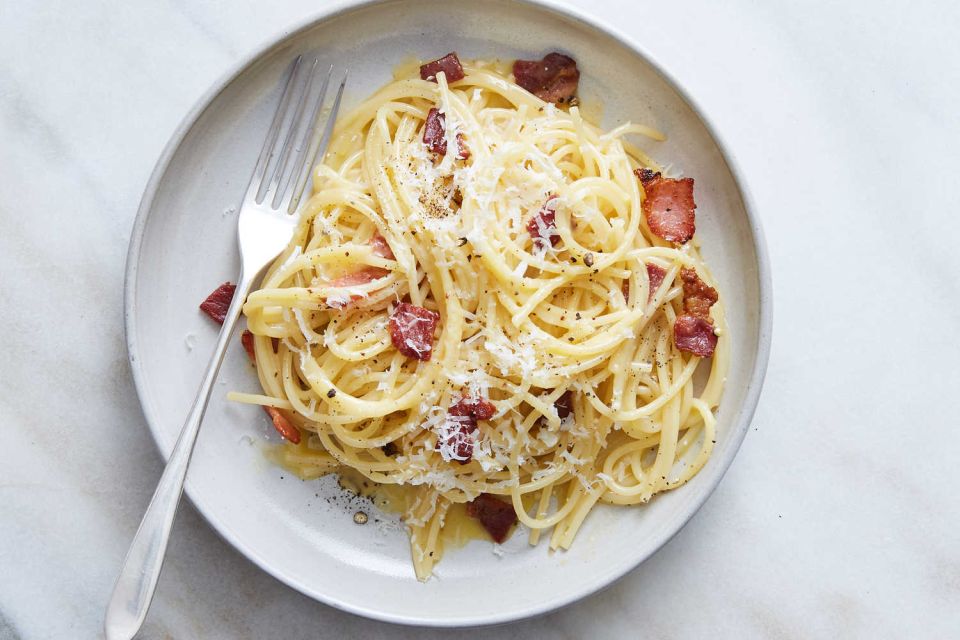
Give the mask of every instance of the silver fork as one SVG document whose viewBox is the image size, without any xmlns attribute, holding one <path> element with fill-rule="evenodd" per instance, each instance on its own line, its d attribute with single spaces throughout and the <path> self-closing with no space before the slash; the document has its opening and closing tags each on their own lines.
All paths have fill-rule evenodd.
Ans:
<svg viewBox="0 0 960 640">
<path fill-rule="evenodd" d="M 320 113 L 333 71 L 332 65 L 327 72 L 307 118 L 303 116 L 311 101 L 314 81 L 319 75 L 319 62 L 315 59 L 308 69 L 299 55 L 291 64 L 280 101 L 240 208 L 238 230 L 241 259 L 241 270 L 233 299 L 225 318 L 217 343 L 192 408 L 186 419 L 166 467 L 127 554 L 106 611 L 105 632 L 107 640 L 128 640 L 134 637 L 144 621 L 158 581 L 191 456 L 212 388 L 245 300 L 256 278 L 290 241 L 298 219 L 297 210 L 316 158 L 323 156 L 329 143 L 347 78 L 344 74 L 320 137 L 317 139 Z M 301 142 L 296 144 L 298 133 L 302 130 Z"/>
</svg>

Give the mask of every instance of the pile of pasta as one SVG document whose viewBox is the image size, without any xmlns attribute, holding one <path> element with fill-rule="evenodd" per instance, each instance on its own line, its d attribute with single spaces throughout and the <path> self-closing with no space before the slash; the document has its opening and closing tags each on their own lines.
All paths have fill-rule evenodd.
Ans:
<svg viewBox="0 0 960 640">
<path fill-rule="evenodd" d="M 349 470 L 372 485 L 401 491 L 417 577 L 426 580 L 442 553 L 441 534 L 452 506 L 465 504 L 495 540 L 503 541 L 517 521 L 528 529 L 531 544 L 548 534 L 550 549 L 569 548 L 588 513 L 599 503 L 634 506 L 687 482 L 707 462 L 715 441 L 715 416 L 730 354 L 722 303 L 693 236 L 693 180 L 664 178 L 659 166 L 625 138 L 638 134 L 659 141 L 661 134 L 641 125 L 626 124 L 606 133 L 582 118 L 575 94 L 579 72 L 563 60 L 517 61 L 511 69 L 494 62 L 461 63 L 453 53 L 385 86 L 339 121 L 328 153 L 313 175 L 314 190 L 291 242 L 244 304 L 262 394 L 232 394 L 232 398 L 266 406 L 288 441 L 277 456 L 305 478 Z"/>
</svg>

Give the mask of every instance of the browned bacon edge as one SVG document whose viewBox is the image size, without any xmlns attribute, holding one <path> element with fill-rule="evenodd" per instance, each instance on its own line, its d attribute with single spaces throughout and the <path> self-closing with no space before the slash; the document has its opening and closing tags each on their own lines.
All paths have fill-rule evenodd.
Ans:
<svg viewBox="0 0 960 640">
<path fill-rule="evenodd" d="M 701 357 L 709 357 L 713 355 L 718 339 L 714 331 L 713 321 L 710 315 L 710 307 L 719 300 L 717 291 L 708 285 L 700 278 L 695 269 L 684 267 L 680 272 L 680 277 L 683 284 L 684 297 L 683 304 L 685 313 L 677 318 L 674 325 L 674 340 L 679 350 L 688 352 Z"/>
<path fill-rule="evenodd" d="M 719 299 L 718 292 L 704 282 L 693 268 L 683 267 L 680 272 L 684 295 L 684 310 L 686 314 L 701 317 L 712 323 L 710 316 L 710 309 Z"/>
</svg>

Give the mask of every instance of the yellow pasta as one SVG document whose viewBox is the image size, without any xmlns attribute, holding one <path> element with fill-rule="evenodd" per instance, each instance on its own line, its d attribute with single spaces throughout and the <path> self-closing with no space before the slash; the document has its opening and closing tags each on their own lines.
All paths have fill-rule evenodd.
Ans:
<svg viewBox="0 0 960 640">
<path fill-rule="evenodd" d="M 491 493 L 511 502 L 533 545 L 545 534 L 551 548 L 568 548 L 594 504 L 636 505 L 688 481 L 707 462 L 715 439 L 715 417 L 729 358 L 729 339 L 721 301 L 710 310 L 719 340 L 711 360 L 677 350 L 671 327 L 682 311 L 681 267 L 693 268 L 706 283 L 716 286 L 693 241 L 677 246 L 654 237 L 642 220 L 643 188 L 633 170 L 655 165 L 621 136 L 663 137 L 645 126 L 627 125 L 606 133 L 584 120 L 575 105 L 564 111 L 528 93 L 490 63 L 465 63 L 465 78 L 449 85 L 441 73 L 435 83 L 408 76 L 391 82 L 339 121 L 327 156 L 314 172 L 314 195 L 303 207 L 296 235 L 243 307 L 255 344 L 262 394 L 232 394 L 236 400 L 282 408 L 305 436 L 299 445 L 286 443 L 278 458 L 306 478 L 344 470 L 404 492 L 405 522 L 410 531 L 415 575 L 427 580 L 442 552 L 441 531 L 451 506 Z M 401 300 L 437 312 L 440 318 L 430 360 L 407 357 L 392 342 L 389 317 Z M 484 398 L 496 408 L 492 418 L 478 421 L 469 461 L 460 460 L 441 444 L 450 406 L 461 398 Z M 445 116 L 446 155 L 432 154 L 422 140 L 429 109 L 438 108 Z M 549 200 L 556 222 L 539 242 L 528 227 Z M 650 291 L 647 263 L 661 267 L 666 275 L 656 291 Z M 562 418 L 555 402 L 571 398 L 571 414 Z M 378 236 L 386 240 L 393 256 L 375 250 Z M 468 159 L 457 157 L 460 143 L 470 150 Z"/>
</svg>

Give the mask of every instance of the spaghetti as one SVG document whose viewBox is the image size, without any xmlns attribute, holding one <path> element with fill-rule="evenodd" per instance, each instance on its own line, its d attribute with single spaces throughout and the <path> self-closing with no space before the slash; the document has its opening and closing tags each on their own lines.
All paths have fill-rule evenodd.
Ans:
<svg viewBox="0 0 960 640">
<path fill-rule="evenodd" d="M 669 242 L 651 232 L 649 208 L 659 167 L 623 137 L 634 134 L 663 139 L 646 126 L 626 124 L 606 133 L 585 121 L 577 107 L 545 102 L 516 83 L 514 75 L 492 63 L 464 63 L 461 76 L 435 63 L 430 78 L 402 77 L 388 84 L 339 121 L 326 159 L 314 170 L 314 190 L 291 242 L 244 304 L 263 395 L 231 393 L 233 399 L 269 406 L 306 436 L 297 444 L 286 442 L 279 459 L 306 478 L 342 470 L 403 495 L 416 575 L 425 580 L 442 553 L 441 532 L 452 504 L 482 518 L 496 500 L 509 506 L 507 527 L 517 520 L 528 529 L 532 545 L 547 531 L 551 549 L 568 548 L 595 504 L 633 505 L 686 483 L 707 461 L 713 449 L 715 417 L 730 354 L 723 310 L 695 242 Z M 678 316 L 706 330 L 692 350 L 679 334 Z"/>
</svg>

